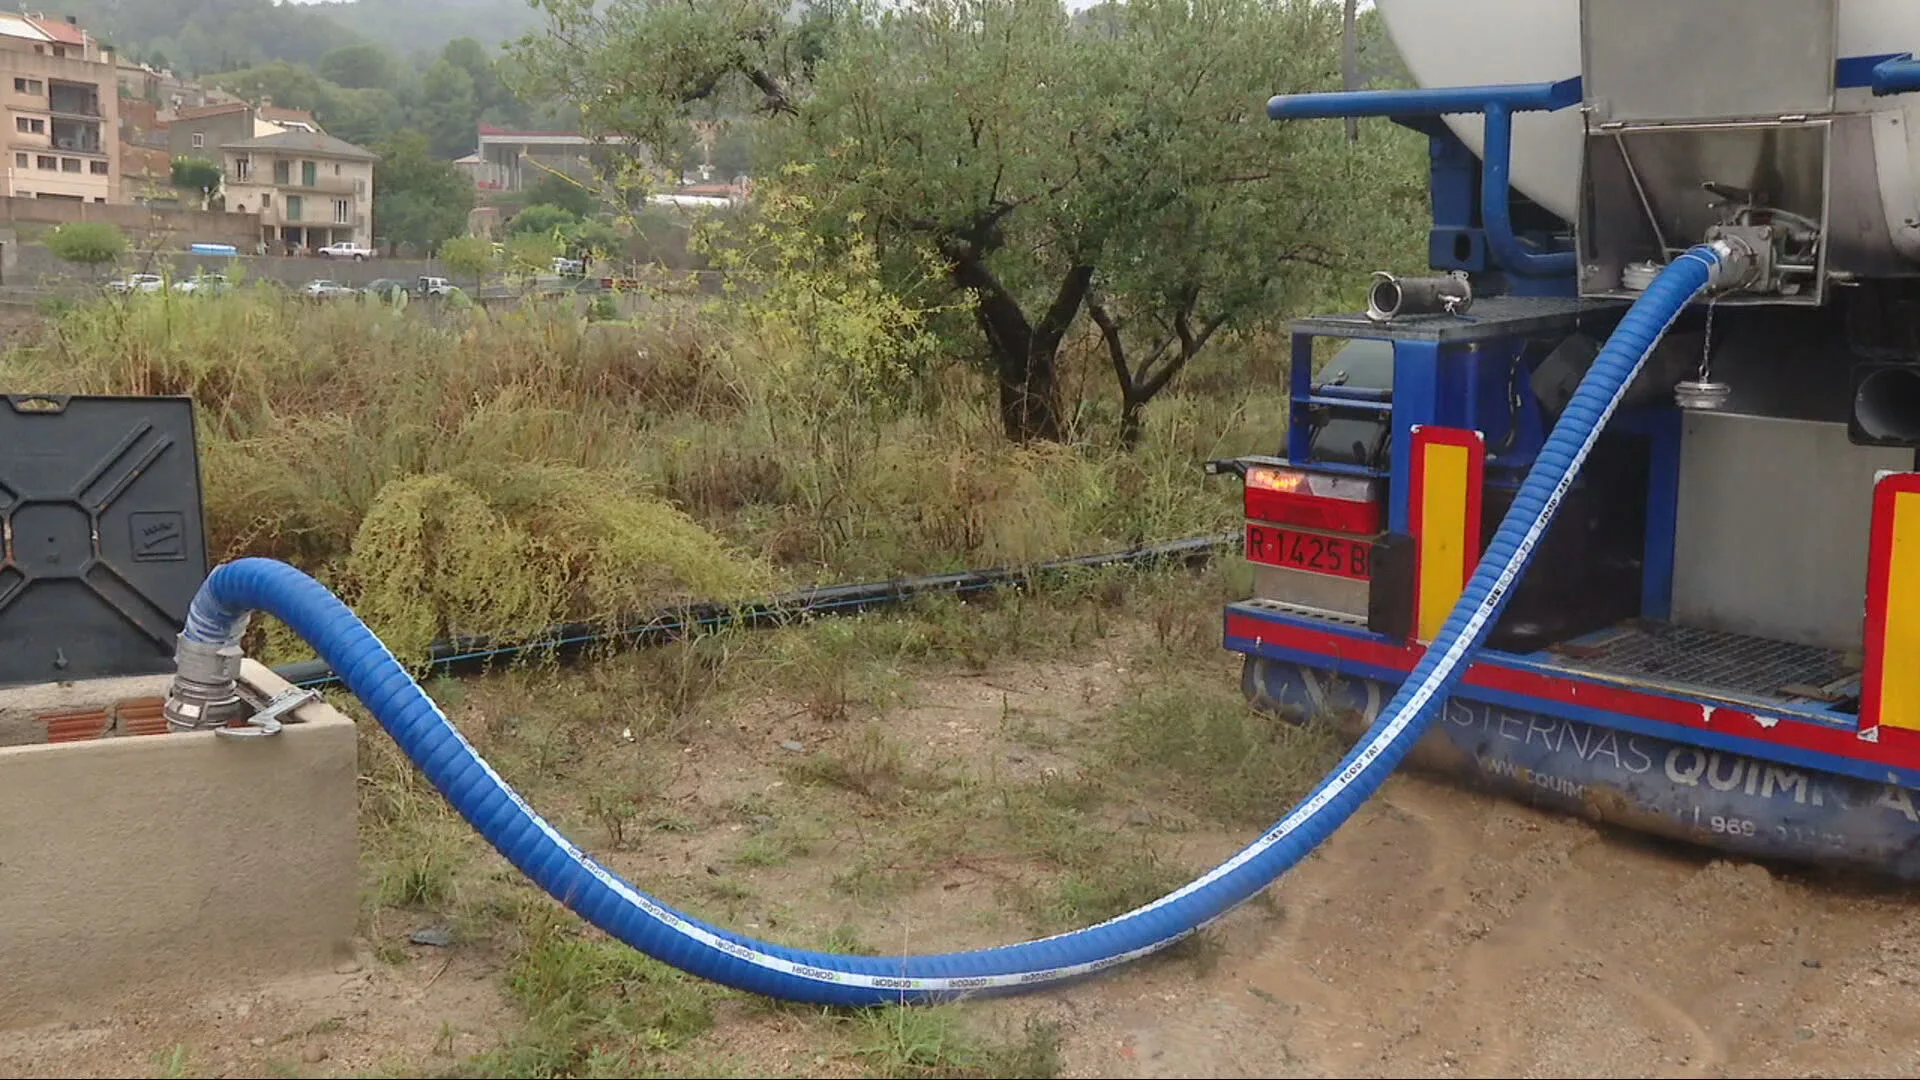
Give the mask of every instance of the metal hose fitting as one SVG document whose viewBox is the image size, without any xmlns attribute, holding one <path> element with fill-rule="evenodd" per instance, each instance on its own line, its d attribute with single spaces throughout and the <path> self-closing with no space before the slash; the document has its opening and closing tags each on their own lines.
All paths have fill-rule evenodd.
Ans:
<svg viewBox="0 0 1920 1080">
<path fill-rule="evenodd" d="M 1473 299 L 1471 284 L 1465 275 L 1458 274 L 1421 278 L 1401 278 L 1385 271 L 1375 271 L 1368 296 L 1367 318 L 1375 322 L 1387 322 L 1401 315 L 1440 314 L 1463 315 L 1471 306 Z"/>
<path fill-rule="evenodd" d="M 1716 230 L 1716 234 L 1704 245 L 1718 254 L 1718 260 L 1710 265 L 1708 291 L 1713 292 L 1733 291 L 1758 285 L 1762 264 L 1760 254 L 1740 235 Z"/>
<path fill-rule="evenodd" d="M 239 697 L 238 682 L 243 654 L 238 644 L 211 644 L 190 640 L 184 633 L 176 639 L 176 670 L 162 711 L 171 732 L 217 729 L 246 714 L 247 706 Z"/>
</svg>

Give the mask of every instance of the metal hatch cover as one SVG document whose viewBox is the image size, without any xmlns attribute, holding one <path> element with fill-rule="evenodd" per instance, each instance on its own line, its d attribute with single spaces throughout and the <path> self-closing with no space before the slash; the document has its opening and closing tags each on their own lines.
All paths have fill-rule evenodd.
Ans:
<svg viewBox="0 0 1920 1080">
<path fill-rule="evenodd" d="M 0 686 L 171 672 L 174 637 L 208 568 L 191 398 L 60 395 L 9 395 L 0 399 Z"/>
<path fill-rule="evenodd" d="M 1837 37 L 1836 0 L 1582 0 L 1583 92 L 1594 122 L 1650 123 L 1825 115 L 1833 109 Z"/>
</svg>

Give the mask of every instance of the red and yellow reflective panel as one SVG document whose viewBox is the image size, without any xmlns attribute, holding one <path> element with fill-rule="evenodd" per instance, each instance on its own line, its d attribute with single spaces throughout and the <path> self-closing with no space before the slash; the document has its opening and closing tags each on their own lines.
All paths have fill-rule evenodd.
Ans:
<svg viewBox="0 0 1920 1080">
<path fill-rule="evenodd" d="M 1875 485 L 1868 569 L 1864 659 L 1859 725 L 1864 729 L 1883 726 L 1920 731 L 1920 473 L 1892 473 L 1881 477 Z"/>
<path fill-rule="evenodd" d="M 1414 428 L 1411 447 L 1410 526 L 1415 542 L 1415 637 L 1423 643 L 1433 640 L 1464 590 L 1480 556 L 1485 450 L 1484 438 L 1478 431 L 1428 426 Z"/>
</svg>

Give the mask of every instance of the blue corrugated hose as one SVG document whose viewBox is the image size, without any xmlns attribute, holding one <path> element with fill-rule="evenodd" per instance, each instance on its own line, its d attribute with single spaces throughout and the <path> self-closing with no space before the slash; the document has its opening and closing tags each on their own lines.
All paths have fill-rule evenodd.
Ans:
<svg viewBox="0 0 1920 1080">
<path fill-rule="evenodd" d="M 488 841 L 545 891 L 595 925 L 646 954 L 701 977 L 772 997 L 819 1004 L 863 1005 L 1022 989 L 1074 979 L 1164 949 L 1267 887 L 1341 825 L 1379 786 L 1428 727 L 1499 613 L 1587 454 L 1655 343 L 1714 274 L 1719 253 L 1699 246 L 1669 266 L 1624 316 L 1556 424 L 1446 624 L 1381 716 L 1334 771 L 1294 810 L 1251 845 L 1191 884 L 1111 921 L 1067 934 L 980 951 L 887 958 L 820 953 L 767 944 L 681 915 L 622 879 L 573 845 L 526 804 L 471 747 L 390 652 L 347 607 L 315 580 L 278 561 L 249 558 L 222 565 L 209 576 L 193 602 L 185 635 L 201 643 L 237 642 L 250 611 L 276 615 L 315 648 L 440 792 Z"/>
</svg>

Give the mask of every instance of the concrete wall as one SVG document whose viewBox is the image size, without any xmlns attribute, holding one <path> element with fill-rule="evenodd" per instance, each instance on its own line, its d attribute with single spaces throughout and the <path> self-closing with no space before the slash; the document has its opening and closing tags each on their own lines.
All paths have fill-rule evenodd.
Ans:
<svg viewBox="0 0 1920 1080">
<path fill-rule="evenodd" d="M 249 257 L 237 259 L 186 255 L 174 260 L 178 266 L 186 267 L 189 275 L 195 267 L 212 272 L 233 272 L 249 278 L 262 278 L 290 285 L 299 285 L 314 279 L 326 279 L 354 287 L 362 287 L 378 279 L 387 278 L 410 282 L 421 275 L 446 276 L 436 261 L 428 260 L 374 259 L 363 262 L 323 259 L 315 257 Z"/>
<path fill-rule="evenodd" d="M 225 740 L 209 732 L 70 741 L 0 748 L 0 1003 L 0 1028 L 92 1017 L 125 1002 L 206 990 L 211 981 L 231 986 L 327 969 L 350 957 L 357 916 L 356 734 L 353 722 L 323 703 L 311 703 L 276 737 Z M 113 687 L 79 685 L 58 691 L 63 707 L 114 713 L 151 704 L 151 694 L 118 679 Z M 249 661 L 243 679 L 264 698 L 286 688 L 286 683 Z M 17 712 L 19 690 L 0 691 L 0 704 L 12 695 Z"/>
<path fill-rule="evenodd" d="M 315 257 L 199 256 L 173 250 L 158 253 L 150 266 L 144 253 L 132 254 L 122 261 L 120 272 L 170 272 L 176 279 L 191 276 L 195 271 L 231 273 L 250 279 L 260 278 L 296 286 L 319 277 L 359 288 L 381 277 L 410 281 L 421 275 L 446 276 L 434 260 L 373 259 L 363 262 L 328 260 Z M 89 272 L 58 259 L 42 244 L 28 243 L 9 246 L 4 260 L 0 260 L 0 275 L 7 285 L 52 287 L 66 281 L 89 280 Z"/>
<path fill-rule="evenodd" d="M 105 221 L 124 229 L 133 245 L 183 249 L 192 242 L 230 243 L 244 251 L 253 251 L 258 237 L 258 219 L 252 215 L 191 210 L 154 210 L 142 205 L 77 203 L 69 201 L 6 197 L 0 199 L 0 226 L 15 229 L 55 226 L 74 221 Z"/>
</svg>

